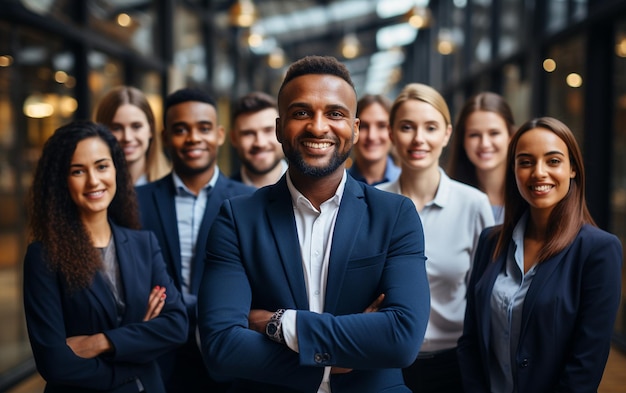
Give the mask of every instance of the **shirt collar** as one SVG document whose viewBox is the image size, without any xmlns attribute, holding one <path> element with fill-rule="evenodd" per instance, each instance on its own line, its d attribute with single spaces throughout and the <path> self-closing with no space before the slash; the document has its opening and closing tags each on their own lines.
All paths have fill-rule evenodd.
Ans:
<svg viewBox="0 0 626 393">
<path fill-rule="evenodd" d="M 173 171 L 172 174 L 174 184 L 176 192 L 176 195 L 180 196 L 188 194 L 195 196 L 184 183 L 181 178 L 177 175 L 175 171 Z M 214 188 L 216 184 L 219 177 L 220 170 L 219 170 L 218 166 L 215 166 L 213 176 L 209 181 L 203 188 L 203 190 L 208 191 L 213 188 Z"/>
<path fill-rule="evenodd" d="M 286 175 L 287 186 L 291 195 L 292 203 L 294 207 L 298 207 L 302 202 L 311 207 L 313 206 L 309 200 L 293 185 L 289 172 L 287 170 Z M 336 206 L 340 205 L 342 196 L 344 191 L 347 178 L 347 173 L 344 169 L 343 173 L 342 178 L 333 196 L 323 203 L 333 202 Z"/>
<path fill-rule="evenodd" d="M 514 257 L 517 264 L 523 272 L 524 251 L 523 247 L 524 243 L 524 234 L 526 229 L 529 213 L 527 210 L 521 217 L 514 228 L 512 235 L 512 240 L 514 247 Z"/>
<path fill-rule="evenodd" d="M 427 205 L 433 204 L 444 208 L 449 199 L 450 195 L 451 179 L 447 175 L 443 169 L 439 167 L 438 169 L 440 174 L 440 179 L 434 199 L 429 203 Z"/>
</svg>

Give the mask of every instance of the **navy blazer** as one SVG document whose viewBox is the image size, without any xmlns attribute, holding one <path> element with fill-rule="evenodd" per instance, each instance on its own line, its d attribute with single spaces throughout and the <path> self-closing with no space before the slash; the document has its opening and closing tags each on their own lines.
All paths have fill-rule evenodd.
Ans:
<svg viewBox="0 0 626 393">
<path fill-rule="evenodd" d="M 185 342 L 187 327 L 187 319 L 181 297 L 166 271 L 157 240 L 151 232 L 132 230 L 111 224 L 118 259 L 126 309 L 120 323 L 114 298 L 101 273 L 97 273 L 91 285 L 84 289 L 70 291 L 62 275 L 52 271 L 45 259 L 45 251 L 41 243 L 35 242 L 29 245 L 24 262 L 24 304 L 28 333 L 38 371 L 47 382 L 45 392 L 138 392 L 138 386 L 136 382 L 137 377 L 148 392 L 165 392 L 155 358 Z M 90 335 L 103 332 L 115 348 L 113 352 L 89 360 L 75 355 L 66 342 L 67 337 L 79 335 Z M 150 292 L 157 285 L 166 287 L 167 293 L 164 307 L 159 316 L 147 322 L 142 322 L 147 309 Z"/>
<path fill-rule="evenodd" d="M 593 226 L 585 225 L 568 247 L 553 257 L 539 264 L 524 301 L 520 337 L 514 364 L 517 375 L 515 384 L 517 393 L 578 392 L 596 392 L 602 376 L 610 348 L 610 341 L 621 294 L 622 247 L 618 238 Z M 504 267 L 506 255 L 502 255 L 491 264 L 492 254 L 497 239 L 493 228 L 487 228 L 481 235 L 475 258 L 474 269 L 470 282 L 463 336 L 459 340 L 458 352 L 465 392 L 490 392 L 489 383 L 491 296 L 495 280 Z"/>
<path fill-rule="evenodd" d="M 225 202 L 211 229 L 207 246 L 207 260 L 198 299 L 198 319 L 203 353 L 211 370 L 220 375 L 237 378 L 232 391 L 279 392 L 316 392 L 321 382 L 325 366 L 339 366 L 353 369 L 350 373 L 330 376 L 332 393 L 355 392 L 407 392 L 400 369 L 413 363 L 421 345 L 429 316 L 430 300 L 425 265 L 423 230 L 413 203 L 405 197 L 378 190 L 359 182 L 348 176 L 336 221 L 330 254 L 325 301 L 323 314 L 310 313 L 291 195 L 284 175 L 278 183 L 260 189 L 252 196 L 234 198 Z M 250 308 L 275 311 L 280 308 L 297 310 L 298 353 L 247 327 Z M 362 312 L 383 292 L 386 296 L 380 311 L 366 314 Z"/>
<path fill-rule="evenodd" d="M 178 290 L 182 292 L 182 264 L 175 202 L 176 192 L 174 184 L 172 173 L 157 181 L 136 188 L 143 228 L 154 232 L 163 250 L 163 254 L 169 274 L 173 278 Z M 197 294 L 204 265 L 204 252 L 210 226 L 217 215 L 222 202 L 226 199 L 237 195 L 254 193 L 255 189 L 251 187 L 227 178 L 224 174 L 220 172 L 215 186 L 210 192 L 196 242 L 196 250 L 191 269 L 191 277 L 190 290 L 191 294 Z M 196 303 L 186 304 L 190 319 L 192 333 L 195 329 L 195 316 Z"/>
</svg>

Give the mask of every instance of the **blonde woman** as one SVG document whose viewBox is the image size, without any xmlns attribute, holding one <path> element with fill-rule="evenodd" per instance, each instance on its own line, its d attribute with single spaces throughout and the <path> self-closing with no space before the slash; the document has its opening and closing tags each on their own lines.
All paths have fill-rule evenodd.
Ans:
<svg viewBox="0 0 626 393">
<path fill-rule="evenodd" d="M 462 392 L 460 373 L 456 353 L 456 343 L 462 332 L 465 309 L 467 282 L 475 248 L 482 230 L 495 223 L 487 195 L 475 188 L 450 179 L 440 167 L 440 157 L 452 134 L 452 129 L 449 110 L 442 96 L 432 87 L 421 84 L 409 84 L 401 92 L 392 105 L 390 114 L 391 138 L 401 163 L 401 173 L 397 181 L 378 185 L 380 189 L 404 195 L 413 201 L 422 221 L 425 239 L 426 264 L 431 296 L 431 311 L 424 342 L 413 365 L 403 370 L 405 384 L 415 392 Z"/>
</svg>

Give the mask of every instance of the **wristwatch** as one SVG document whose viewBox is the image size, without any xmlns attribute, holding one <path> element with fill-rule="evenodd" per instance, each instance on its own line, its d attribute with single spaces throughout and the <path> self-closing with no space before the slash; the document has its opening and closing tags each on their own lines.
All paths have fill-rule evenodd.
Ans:
<svg viewBox="0 0 626 393">
<path fill-rule="evenodd" d="M 286 309 L 278 309 L 272 316 L 266 325 L 265 330 L 266 335 L 272 340 L 279 343 L 284 344 L 285 341 L 282 330 L 281 321 L 283 315 Z"/>
</svg>

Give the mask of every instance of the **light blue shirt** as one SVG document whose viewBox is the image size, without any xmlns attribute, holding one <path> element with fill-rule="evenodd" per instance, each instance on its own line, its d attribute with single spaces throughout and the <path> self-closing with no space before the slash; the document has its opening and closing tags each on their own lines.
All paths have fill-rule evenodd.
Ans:
<svg viewBox="0 0 626 393">
<path fill-rule="evenodd" d="M 426 204 L 422 210 L 418 212 L 423 225 L 425 244 L 426 266 L 431 296 L 431 305 L 430 316 L 421 351 L 430 352 L 455 348 L 462 333 L 466 304 L 467 285 L 474 255 L 480 234 L 484 228 L 494 225 L 493 215 L 487 195 L 475 188 L 449 178 L 440 167 L 440 181 L 434 199 Z M 402 194 L 399 179 L 394 182 L 382 184 L 375 187 L 386 191 Z"/>
<path fill-rule="evenodd" d="M 391 157 L 387 156 L 386 166 L 383 178 L 380 182 L 376 182 L 369 185 L 375 185 L 384 183 L 388 182 L 392 182 L 396 181 L 399 176 L 401 172 L 401 168 L 396 165 Z M 354 179 L 364 183 L 368 184 L 366 180 L 355 164 L 353 164 L 348 170 L 348 172 Z"/>
<path fill-rule="evenodd" d="M 185 298 L 190 294 L 191 270 L 192 261 L 196 252 L 196 245 L 197 237 L 204 215 L 207 203 L 209 193 L 216 183 L 219 176 L 219 170 L 216 165 L 212 179 L 202 188 L 197 196 L 186 186 L 177 174 L 173 171 L 173 179 L 176 192 L 175 201 L 177 225 L 181 255 L 181 275 L 183 280 L 182 287 L 182 291 Z"/>
<path fill-rule="evenodd" d="M 512 241 L 509 247 L 504 268 L 497 277 L 492 291 L 491 304 L 491 324 L 490 347 L 492 353 L 490 357 L 490 373 L 491 393 L 511 393 L 516 392 L 514 383 L 516 370 L 515 365 L 515 358 L 520 337 L 522 314 L 525 297 L 535 275 L 537 266 L 535 263 L 524 275 L 524 234 L 528 217 L 527 212 L 515 226 L 512 236 Z"/>
</svg>

